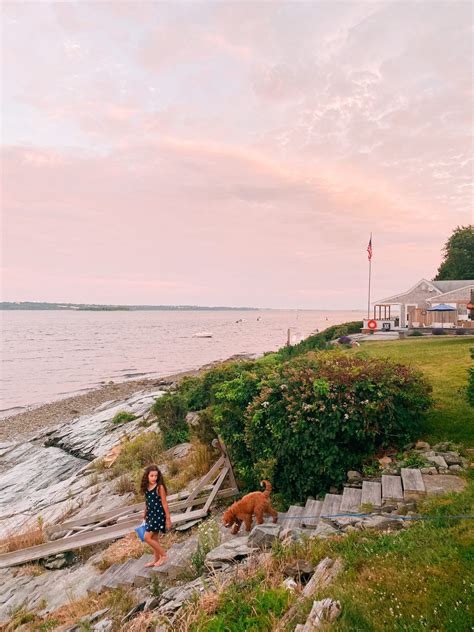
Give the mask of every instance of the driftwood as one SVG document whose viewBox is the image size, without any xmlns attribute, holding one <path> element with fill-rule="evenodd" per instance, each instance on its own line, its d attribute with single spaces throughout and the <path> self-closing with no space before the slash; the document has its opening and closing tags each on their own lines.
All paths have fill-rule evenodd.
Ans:
<svg viewBox="0 0 474 632">
<path fill-rule="evenodd" d="M 334 560 L 330 558 L 324 558 L 318 565 L 313 575 L 308 583 L 303 590 L 300 597 L 297 601 L 287 612 L 282 618 L 274 629 L 274 632 L 282 632 L 286 626 L 293 618 L 296 614 L 300 606 L 304 599 L 312 597 L 317 591 L 326 587 L 330 584 L 341 571 L 343 567 L 342 561 L 339 559 Z"/>
<path fill-rule="evenodd" d="M 315 630 L 321 629 L 324 623 L 329 623 L 335 620 L 339 615 L 341 611 L 340 602 L 334 600 L 330 598 L 327 598 L 320 601 L 314 601 L 311 611 L 305 624 L 300 624 L 295 628 L 295 632 L 312 632 Z"/>
</svg>

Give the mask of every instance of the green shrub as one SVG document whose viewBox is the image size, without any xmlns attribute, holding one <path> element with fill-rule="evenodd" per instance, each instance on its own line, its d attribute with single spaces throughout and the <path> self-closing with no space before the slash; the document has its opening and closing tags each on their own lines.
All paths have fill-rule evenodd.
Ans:
<svg viewBox="0 0 474 632">
<path fill-rule="evenodd" d="M 246 374 L 222 385 L 216 395 L 220 403 L 215 408 L 215 420 L 231 453 L 236 472 L 245 485 L 254 488 L 262 474 L 272 480 L 275 490 L 294 503 L 327 490 L 329 486 L 343 484 L 347 470 L 360 467 L 365 458 L 383 447 L 394 446 L 400 448 L 419 434 L 424 411 L 430 404 L 429 387 L 417 371 L 385 360 L 364 358 L 333 351 L 308 354 L 281 365 L 266 376 Z"/>
<path fill-rule="evenodd" d="M 310 336 L 294 346 L 284 347 L 278 351 L 279 358 L 283 360 L 304 354 L 311 351 L 326 349 L 330 341 L 355 333 L 359 333 L 363 325 L 362 321 L 353 321 L 346 323 L 332 326 L 315 335 Z"/>
<path fill-rule="evenodd" d="M 230 380 L 239 375 L 242 371 L 250 368 L 254 363 L 245 361 L 243 362 L 229 362 L 223 363 L 207 371 L 200 377 L 185 377 L 181 382 L 178 389 L 179 394 L 185 399 L 188 410 L 193 411 L 199 411 L 205 409 L 215 401 L 215 392 L 219 385 L 226 381 Z"/>
<path fill-rule="evenodd" d="M 187 441 L 189 437 L 189 431 L 186 419 L 186 415 L 188 410 L 185 398 L 180 392 L 175 393 L 167 393 L 155 401 L 151 409 L 157 418 L 159 427 L 163 435 L 165 449 L 167 449 L 184 441 Z"/>
<path fill-rule="evenodd" d="M 432 330 L 432 334 L 435 335 L 447 335 L 447 331 L 443 328 L 436 328 Z"/>
<path fill-rule="evenodd" d="M 409 337 L 419 337 L 423 336 L 423 334 L 422 332 L 418 330 L 414 330 L 413 332 L 409 334 Z"/>
<path fill-rule="evenodd" d="M 120 424 L 132 421 L 136 419 L 135 415 L 126 411 L 119 411 L 114 417 L 112 420 L 113 425 L 114 424 Z"/>
<path fill-rule="evenodd" d="M 132 440 L 126 440 L 122 445 L 120 453 L 112 467 L 112 471 L 117 475 L 128 473 L 139 470 L 150 464 L 155 463 L 159 460 L 164 448 L 162 436 L 156 432 L 151 431 L 141 434 Z"/>
<path fill-rule="evenodd" d="M 192 428 L 192 432 L 200 442 L 206 445 L 210 445 L 217 436 L 217 433 L 214 426 L 214 415 L 212 405 L 199 413 L 198 422 L 194 424 Z"/>
</svg>

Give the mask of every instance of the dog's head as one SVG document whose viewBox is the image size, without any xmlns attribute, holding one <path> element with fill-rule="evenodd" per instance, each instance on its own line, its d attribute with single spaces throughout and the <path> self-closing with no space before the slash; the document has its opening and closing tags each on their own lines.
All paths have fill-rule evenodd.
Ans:
<svg viewBox="0 0 474 632">
<path fill-rule="evenodd" d="M 227 528 L 231 527 L 236 521 L 236 518 L 232 507 L 231 507 L 227 509 L 223 515 L 222 519 L 223 525 Z"/>
</svg>

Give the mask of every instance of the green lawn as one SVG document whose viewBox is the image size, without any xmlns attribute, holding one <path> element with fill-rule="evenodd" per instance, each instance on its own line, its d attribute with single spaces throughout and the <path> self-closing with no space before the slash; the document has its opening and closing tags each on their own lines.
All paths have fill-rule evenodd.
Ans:
<svg viewBox="0 0 474 632">
<path fill-rule="evenodd" d="M 371 357 L 385 357 L 398 362 L 416 367 L 423 371 L 433 387 L 434 405 L 427 418 L 423 438 L 430 442 L 448 440 L 461 443 L 468 447 L 474 447 L 474 410 L 468 403 L 466 397 L 466 389 L 468 377 L 468 369 L 471 365 L 470 348 L 474 348 L 474 337 L 446 337 L 415 338 L 397 341 L 375 342 L 363 343 L 358 352 Z"/>
</svg>

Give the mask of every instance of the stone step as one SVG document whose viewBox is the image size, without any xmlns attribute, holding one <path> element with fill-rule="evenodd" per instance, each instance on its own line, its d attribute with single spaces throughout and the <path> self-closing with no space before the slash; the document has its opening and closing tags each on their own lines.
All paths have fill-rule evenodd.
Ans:
<svg viewBox="0 0 474 632">
<path fill-rule="evenodd" d="M 198 536 L 192 536 L 180 546 L 179 550 L 174 549 L 171 546 L 168 552 L 168 561 L 162 565 L 152 569 L 152 573 L 162 576 L 167 576 L 171 579 L 173 579 L 184 569 L 189 565 L 190 560 L 198 545 Z"/>
<path fill-rule="evenodd" d="M 403 501 L 403 496 L 402 481 L 400 476 L 388 475 L 382 475 L 382 497 L 384 502 L 399 502 Z"/>
<path fill-rule="evenodd" d="M 320 516 L 323 504 L 323 501 L 310 499 L 306 503 L 305 510 L 302 516 L 301 525 L 308 527 L 316 527 L 319 522 L 319 516 Z"/>
<path fill-rule="evenodd" d="M 115 575 L 119 573 L 122 565 L 121 563 L 119 564 L 114 564 L 104 573 L 102 577 L 102 581 L 98 587 L 97 592 L 101 592 L 106 589 L 111 587 L 109 584 L 111 583 Z"/>
<path fill-rule="evenodd" d="M 340 507 L 340 513 L 359 513 L 361 503 L 362 499 L 362 490 L 357 488 L 346 487 L 343 492 L 342 499 Z"/>
<path fill-rule="evenodd" d="M 333 494 L 327 493 L 324 499 L 320 517 L 321 520 L 326 519 L 332 520 L 330 519 L 340 512 L 340 507 L 342 500 L 342 495 Z"/>
<path fill-rule="evenodd" d="M 136 566 L 137 559 L 132 558 L 121 565 L 114 574 L 107 582 L 105 586 L 109 588 L 115 588 L 118 586 L 126 585 L 130 585 L 130 577 L 129 572 L 132 566 Z"/>
<path fill-rule="evenodd" d="M 401 473 L 404 497 L 405 500 L 418 500 L 426 496 L 426 490 L 420 470 L 416 469 L 402 468 Z"/>
<path fill-rule="evenodd" d="M 282 521 L 282 528 L 296 528 L 301 527 L 301 519 L 304 512 L 305 508 L 300 506 L 295 505 L 291 505 L 286 513 L 286 517 Z"/>
<path fill-rule="evenodd" d="M 382 503 L 381 483 L 372 481 L 363 481 L 362 490 L 362 500 L 361 505 L 365 505 L 369 504 L 375 507 L 381 507 Z"/>
</svg>

